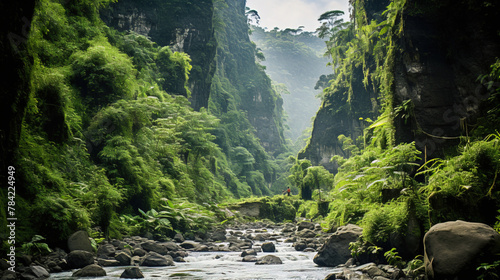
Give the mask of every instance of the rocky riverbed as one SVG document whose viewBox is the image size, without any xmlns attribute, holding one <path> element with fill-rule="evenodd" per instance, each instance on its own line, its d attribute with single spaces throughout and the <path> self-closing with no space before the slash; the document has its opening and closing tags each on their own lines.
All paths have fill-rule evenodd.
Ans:
<svg viewBox="0 0 500 280">
<path fill-rule="evenodd" d="M 276 225 L 267 223 L 256 223 L 235 225 L 229 229 L 214 230 L 203 239 L 185 240 L 181 234 L 177 234 L 172 240 L 158 241 L 136 236 L 119 240 L 103 241 L 95 253 L 85 232 L 76 232 L 68 241 L 69 253 L 57 248 L 49 255 L 33 261 L 29 256 L 23 256 L 24 267 L 18 269 L 17 274 L 5 272 L 0 280 L 17 279 L 73 279 L 83 277 L 90 277 L 101 279 L 114 279 L 118 277 L 130 279 L 140 278 L 181 279 L 378 279 L 405 279 L 402 271 L 392 266 L 370 263 L 362 265 L 354 263 L 350 256 L 348 245 L 359 237 L 362 229 L 353 225 L 338 228 L 335 232 L 325 233 L 318 224 L 307 222 Z"/>
</svg>

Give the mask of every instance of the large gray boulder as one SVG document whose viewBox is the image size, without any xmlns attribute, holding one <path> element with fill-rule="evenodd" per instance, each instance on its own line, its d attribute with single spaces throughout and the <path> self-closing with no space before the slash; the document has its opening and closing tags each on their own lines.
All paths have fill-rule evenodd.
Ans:
<svg viewBox="0 0 500 280">
<path fill-rule="evenodd" d="M 145 250 L 149 252 L 155 252 L 162 255 L 166 255 L 168 253 L 168 249 L 160 244 L 154 241 L 145 241 L 147 242 L 141 243 L 141 247 Z"/>
<path fill-rule="evenodd" d="M 119 265 L 125 266 L 130 265 L 131 261 L 131 256 L 124 252 L 119 252 L 121 253 L 116 254 L 115 259 L 121 264 Z"/>
<path fill-rule="evenodd" d="M 316 264 L 320 266 L 324 266 L 333 267 L 338 265 L 343 264 L 351 257 L 351 253 L 349 247 L 350 243 L 355 241 L 361 236 L 362 232 L 362 228 L 356 225 L 348 224 L 348 225 L 339 227 L 335 233 L 329 237 L 325 243 L 318 251 L 313 260 Z"/>
<path fill-rule="evenodd" d="M 491 263 L 499 258 L 495 254 L 500 253 L 500 235 L 492 228 L 485 224 L 468 222 L 457 220 L 458 221 L 447 222 L 434 225 L 424 236 L 424 258 L 426 273 L 428 279 L 477 279 L 478 274 L 477 267 L 482 263 Z"/>
<path fill-rule="evenodd" d="M 116 251 L 115 247 L 111 244 L 101 244 L 98 249 L 97 254 L 99 256 L 103 256 L 107 257 L 114 256 L 116 252 Z"/>
<path fill-rule="evenodd" d="M 133 268 L 128 268 L 121 274 L 120 278 L 135 279 L 145 278 L 140 268 L 136 267 L 131 267 Z"/>
<path fill-rule="evenodd" d="M 263 257 L 258 259 L 256 263 L 256 265 L 262 265 L 279 264 L 283 264 L 281 259 L 277 256 L 273 255 L 267 255 Z"/>
<path fill-rule="evenodd" d="M 87 251 L 81 250 L 76 250 L 69 253 L 66 258 L 66 261 L 69 268 L 72 269 L 82 268 L 91 264 L 94 264 L 94 255 L 91 253 Z"/>
<path fill-rule="evenodd" d="M 34 265 L 36 266 L 31 266 L 26 269 L 21 275 L 21 278 L 27 280 L 44 279 L 49 277 L 50 275 L 48 271 L 44 268 L 40 266 L 38 266 Z"/>
<path fill-rule="evenodd" d="M 106 271 L 100 266 L 96 264 L 92 264 L 87 266 L 73 273 L 72 277 L 97 277 L 106 276 Z"/>
<path fill-rule="evenodd" d="M 272 242 L 266 242 L 261 245 L 261 248 L 264 253 L 265 252 L 276 252 L 275 244 Z"/>
<path fill-rule="evenodd" d="M 74 233 L 69 237 L 67 242 L 68 246 L 70 252 L 77 250 L 82 250 L 87 251 L 93 253 L 94 249 L 91 244 L 88 233 L 87 232 L 82 230 L 83 231 L 78 231 Z"/>
<path fill-rule="evenodd" d="M 314 230 L 315 228 L 315 224 L 311 222 L 303 221 L 301 222 L 297 225 L 297 231 L 300 231 L 304 229 Z"/>
<path fill-rule="evenodd" d="M 140 263 L 140 266 L 158 267 L 159 266 L 174 266 L 174 262 L 172 257 L 168 255 L 164 256 L 161 255 L 155 252 L 149 252 Z"/>
</svg>

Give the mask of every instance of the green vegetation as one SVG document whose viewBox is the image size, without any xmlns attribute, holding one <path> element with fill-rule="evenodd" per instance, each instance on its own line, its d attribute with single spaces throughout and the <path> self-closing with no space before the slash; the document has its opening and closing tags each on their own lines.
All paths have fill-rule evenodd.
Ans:
<svg viewBox="0 0 500 280">
<path fill-rule="evenodd" d="M 321 107 L 316 119 L 324 117 L 345 131 L 328 135 L 333 155 L 331 162 L 337 172 L 331 173 L 309 154 L 311 149 L 321 150 L 327 146 L 316 146 L 310 137 L 306 147 L 295 157 L 285 141 L 285 116 L 281 94 L 289 91 L 289 86 L 273 83 L 256 60 L 263 59 L 262 50 L 249 40 L 247 19 L 234 1 L 214 1 L 209 19 L 215 27 L 209 47 L 216 51 L 215 60 L 203 65 L 195 64 L 193 57 L 133 32 L 122 32 L 105 25 L 98 13 L 115 1 L 74 1 L 42 0 L 37 3 L 27 46 L 31 61 L 28 96 L 19 125 L 19 135 L 12 165 L 16 167 L 18 238 L 24 253 L 47 254 L 49 246 L 63 246 L 68 236 L 79 229 L 86 229 L 98 240 L 129 235 L 147 235 L 166 240 L 180 232 L 190 237 L 203 236 L 213 227 L 237 220 L 267 219 L 280 223 L 302 218 L 318 222 L 326 229 L 351 223 L 363 226 L 363 239 L 351 245 L 354 257 L 385 254 L 386 260 L 415 274 L 422 270 L 421 240 L 426 230 L 436 223 L 459 219 L 483 222 L 500 229 L 500 193 L 498 188 L 500 168 L 499 100 L 500 60 L 493 61 L 490 73 L 479 75 L 477 83 L 484 85 L 489 98 L 476 109 L 486 112 L 478 117 L 477 125 L 446 150 L 445 156 L 430 159 L 413 141 L 397 142 L 395 122 L 409 124 L 414 133 L 422 132 L 411 125 L 415 117 L 415 104 L 409 99 L 396 102 L 394 68 L 396 55 L 400 52 L 396 44 L 404 35 L 406 0 L 393 0 L 381 13 L 370 14 L 362 0 L 351 1 L 354 9 L 354 23 L 345 23 L 337 19 L 343 12 L 329 11 L 320 16 L 319 34 L 325 41 L 334 74 L 320 79 L 317 86 L 324 87 Z M 252 32 L 267 42 L 268 54 L 300 57 L 300 63 L 318 55 L 304 44 L 313 35 L 296 29 L 265 31 L 257 28 Z M 204 66 L 211 69 L 208 106 L 192 106 L 194 77 L 200 77 Z M 228 211 L 258 203 L 260 211 L 257 217 L 228 217 Z M 485 276 L 496 272 L 498 263 L 480 265 Z M 171 1 L 164 8 L 182 5 L 181 1 Z M 279 195 L 290 186 L 293 196 Z M 319 120 L 314 129 L 329 129 Z M 5 190 L 0 190 L 2 204 L 6 205 Z M 2 208 L 0 215 L 5 222 L 7 214 Z M 248 11 L 249 15 L 258 18 L 257 11 Z M 423 12 L 417 6 L 412 13 Z"/>
<path fill-rule="evenodd" d="M 347 134 L 321 134 L 321 139 L 313 139 L 299 154 L 291 170 L 290 181 L 298 188 L 303 199 L 311 199 L 312 172 L 307 180 L 307 173 L 318 160 L 313 155 L 321 150 L 334 149 L 335 155 L 331 161 L 336 170 L 334 180 L 326 186 L 329 191 L 324 197 L 329 201 L 329 210 L 324 219 L 326 228 L 353 223 L 363 226 L 363 243 L 352 247 L 354 253 L 360 255 L 382 247 L 390 263 L 409 260 L 422 253 L 421 240 L 425 232 L 434 224 L 457 219 L 481 222 L 491 225 L 498 224 L 497 212 L 500 206 L 498 183 L 500 151 L 498 146 L 499 136 L 494 123 L 498 117 L 497 103 L 499 70 L 498 59 L 491 67 L 491 73 L 478 77 L 478 83 L 484 84 L 489 94 L 488 101 L 481 105 L 486 113 L 481 118 L 476 126 L 463 137 L 441 158 L 428 159 L 424 151 L 419 151 L 414 143 L 397 142 L 395 122 L 406 123 L 409 127 L 415 116 L 412 99 L 403 100 L 400 104 L 395 104 L 394 60 L 401 54 L 396 42 L 404 36 L 405 12 L 416 7 L 407 7 L 406 1 L 389 1 L 386 8 L 377 13 L 365 7 L 375 8 L 362 1 L 352 1 L 354 8 L 354 23 L 347 23 L 337 20 L 340 11 L 327 12 L 319 18 L 325 22 L 318 30 L 325 39 L 335 72 L 329 85 L 324 91 L 323 102 L 315 120 L 322 117 L 322 122 L 315 123 L 314 130 L 334 130 L 336 125 Z M 408 262 L 407 271 L 414 273 L 422 269 L 420 259 Z M 322 220 L 317 210 L 302 211 L 304 217 Z M 404 244 L 395 242 L 396 238 L 403 238 Z M 329 127 L 324 124 L 325 120 L 333 120 Z M 422 133 L 420 128 L 415 127 L 414 134 Z M 355 123 L 350 128 L 344 123 Z M 319 205 L 309 206 L 312 210 Z M 320 81 L 323 86 L 327 81 Z"/>
<path fill-rule="evenodd" d="M 226 18 L 209 12 L 209 20 L 220 20 L 222 24 L 216 31 L 220 66 L 212 82 L 212 95 L 209 108 L 191 109 L 191 72 L 199 73 L 188 54 L 174 51 L 134 32 L 121 32 L 106 26 L 99 16 L 100 11 L 111 5 L 113 1 L 83 1 L 63 2 L 55 0 L 44 0 L 37 3 L 27 46 L 34 62 L 29 82 L 31 90 L 21 125 L 20 142 L 12 165 L 16 167 L 18 216 L 20 223 L 17 238 L 31 248 L 37 248 L 39 240 L 31 241 L 31 236 L 44 235 L 51 246 L 64 246 L 66 238 L 76 230 L 84 229 L 106 238 L 132 234 L 152 234 L 159 238 L 171 237 L 177 232 L 188 234 L 204 234 L 213 225 L 227 219 L 214 204 L 233 198 L 269 195 L 275 181 L 279 189 L 288 187 L 286 179 L 287 165 L 273 158 L 286 150 L 283 133 L 280 97 L 274 90 L 269 79 L 254 60 L 255 46 L 247 39 L 237 51 L 229 49 L 228 40 L 240 40 L 238 36 L 249 36 L 245 17 L 238 14 L 236 7 L 218 2 L 218 14 L 227 13 L 242 24 L 235 34 L 222 23 Z M 293 219 L 295 212 L 288 208 L 287 214 L 278 213 L 266 218 Z M 259 128 L 262 121 L 255 118 L 262 115 L 272 127 Z M 232 62 L 223 67 L 224 56 L 232 56 Z M 250 102 L 248 98 L 258 95 L 259 102 Z M 271 137 L 263 139 L 263 131 Z M 58 234 L 46 235 L 55 230 Z M 275 203 L 268 203 L 271 210 Z"/>
</svg>

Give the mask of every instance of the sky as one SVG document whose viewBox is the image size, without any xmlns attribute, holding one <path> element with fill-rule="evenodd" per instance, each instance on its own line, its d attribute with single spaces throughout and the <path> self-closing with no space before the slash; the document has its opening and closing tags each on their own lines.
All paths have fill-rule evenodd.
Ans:
<svg viewBox="0 0 500 280">
<path fill-rule="evenodd" d="M 277 26 L 279 29 L 292 28 L 297 28 L 300 26 L 304 26 L 306 31 L 315 31 L 320 24 L 317 20 L 322 13 L 332 10 L 339 10 L 344 11 L 344 22 L 349 20 L 348 0 L 247 0 L 246 6 L 258 12 L 260 16 L 259 26 L 270 30 Z"/>
</svg>

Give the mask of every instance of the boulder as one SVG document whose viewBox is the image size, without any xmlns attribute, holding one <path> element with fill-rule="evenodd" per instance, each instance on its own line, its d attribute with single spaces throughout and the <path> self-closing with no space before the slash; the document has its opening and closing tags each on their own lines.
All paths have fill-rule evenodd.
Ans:
<svg viewBox="0 0 500 280">
<path fill-rule="evenodd" d="M 133 255 L 135 256 L 139 256 L 141 257 L 146 255 L 147 253 L 144 249 L 140 248 L 135 248 L 133 251 Z"/>
<path fill-rule="evenodd" d="M 82 268 L 94 263 L 94 258 L 93 254 L 87 251 L 81 250 L 76 250 L 69 253 L 66 258 L 67 264 L 70 269 L 73 269 Z"/>
<path fill-rule="evenodd" d="M 287 223 L 283 226 L 282 233 L 288 233 L 293 232 L 295 231 L 295 227 L 294 224 L 290 223 Z"/>
<path fill-rule="evenodd" d="M 49 277 L 50 275 L 48 271 L 44 268 L 43 267 L 34 265 L 29 267 L 21 274 L 21 278 L 24 279 L 28 280 L 35 279 L 44 279 Z"/>
<path fill-rule="evenodd" d="M 300 231 L 304 229 L 314 230 L 315 228 L 315 224 L 311 222 L 302 221 L 304 222 L 300 222 L 297 226 L 297 231 Z"/>
<path fill-rule="evenodd" d="M 118 260 L 114 259 L 108 259 L 98 258 L 97 260 L 97 264 L 103 267 L 120 266 L 121 264 Z"/>
<path fill-rule="evenodd" d="M 458 221 L 447 222 L 434 225 L 424 236 L 424 260 L 426 272 L 428 279 L 477 279 L 478 275 L 477 267 L 482 263 L 491 263 L 499 258 L 495 254 L 500 253 L 500 235 L 492 228 L 486 224 Z"/>
<path fill-rule="evenodd" d="M 136 267 L 131 267 L 133 268 L 128 268 L 121 274 L 120 278 L 135 279 L 145 278 L 140 268 Z"/>
<path fill-rule="evenodd" d="M 314 231 L 309 229 L 303 229 L 301 230 L 296 232 L 296 235 L 301 238 L 312 238 L 316 236 L 318 234 Z"/>
<path fill-rule="evenodd" d="M 68 246 L 70 252 L 77 250 L 82 250 L 87 251 L 93 253 L 94 249 L 90 241 L 88 233 L 85 231 L 78 231 L 74 233 L 69 237 L 67 242 Z"/>
<path fill-rule="evenodd" d="M 265 241 L 271 239 L 271 234 L 267 233 L 260 233 L 256 234 L 253 238 L 254 240 L 261 241 Z"/>
<path fill-rule="evenodd" d="M 224 229 L 216 229 L 214 232 L 210 233 L 210 238 L 215 241 L 225 241 L 226 239 L 226 230 Z"/>
<path fill-rule="evenodd" d="M 160 245 L 166 248 L 169 252 L 172 251 L 178 251 L 182 249 L 179 245 L 174 242 L 170 241 L 166 242 L 160 243 Z"/>
<path fill-rule="evenodd" d="M 369 263 L 357 269 L 355 269 L 369 275 L 371 278 L 380 277 L 385 277 L 383 278 L 391 277 L 391 275 L 390 275 L 381 269 L 374 263 Z"/>
<path fill-rule="evenodd" d="M 0 274 L 1 276 L 0 280 L 17 280 L 18 278 L 16 272 L 13 272 L 9 270 L 6 270 L 2 273 L 4 274 Z"/>
<path fill-rule="evenodd" d="M 275 246 L 276 245 L 272 242 L 266 242 L 262 244 L 261 248 L 263 252 L 274 252 L 276 251 Z"/>
<path fill-rule="evenodd" d="M 92 264 L 87 266 L 73 273 L 72 277 L 97 277 L 106 276 L 106 272 L 101 266 L 94 264 Z"/>
<path fill-rule="evenodd" d="M 329 237 L 323 245 L 318 251 L 313 260 L 316 264 L 320 266 L 324 266 L 333 267 L 338 265 L 343 264 L 351 257 L 351 253 L 349 249 L 350 242 L 354 242 L 362 235 L 362 228 L 355 225 L 349 224 L 338 228 L 336 232 Z"/>
<path fill-rule="evenodd" d="M 159 266 L 174 266 L 173 258 L 170 256 L 164 256 L 159 254 L 155 252 L 149 252 L 140 263 L 140 266 L 158 267 Z"/>
<path fill-rule="evenodd" d="M 257 257 L 253 255 L 248 255 L 244 257 L 243 256 L 242 262 L 257 262 Z"/>
<path fill-rule="evenodd" d="M 111 244 L 103 244 L 99 246 L 97 253 L 98 256 L 106 256 L 104 257 L 114 256 L 116 252 L 116 251 L 115 247 Z"/>
<path fill-rule="evenodd" d="M 249 250 L 244 250 L 241 254 L 240 256 L 242 257 L 249 256 L 256 256 L 257 254 L 256 250 L 252 249 L 247 249 Z"/>
<path fill-rule="evenodd" d="M 125 266 L 130 265 L 131 261 L 131 256 L 124 252 L 119 252 L 121 253 L 116 254 L 115 259 L 121 264 L 119 265 Z"/>
<path fill-rule="evenodd" d="M 168 249 L 166 247 L 159 244 L 154 241 L 147 241 L 143 243 L 142 242 L 141 246 L 143 249 L 149 252 L 154 252 L 162 255 L 166 255 L 168 253 Z"/>
<path fill-rule="evenodd" d="M 267 255 L 263 257 L 258 259 L 256 263 L 256 265 L 261 265 L 278 264 L 283 264 L 280 258 L 274 255 Z"/>
<path fill-rule="evenodd" d="M 174 237 L 174 240 L 179 243 L 181 243 L 185 241 L 185 239 L 181 233 L 176 233 Z"/>
<path fill-rule="evenodd" d="M 201 245 L 198 242 L 192 241 L 187 240 L 180 244 L 181 247 L 185 249 L 190 249 L 195 250 Z"/>
</svg>

